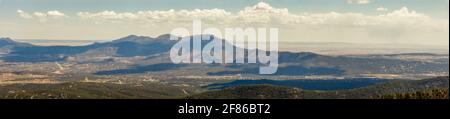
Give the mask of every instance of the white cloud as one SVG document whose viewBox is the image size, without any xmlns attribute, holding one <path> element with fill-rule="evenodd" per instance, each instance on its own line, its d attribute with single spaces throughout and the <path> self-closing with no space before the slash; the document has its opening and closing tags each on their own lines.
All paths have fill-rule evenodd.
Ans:
<svg viewBox="0 0 450 119">
<path fill-rule="evenodd" d="M 383 12 L 385 12 L 389 10 L 388 8 L 380 7 L 376 9 L 376 11 Z"/>
<path fill-rule="evenodd" d="M 114 23 L 121 22 L 127 22 L 132 21 L 140 24 L 144 23 L 151 24 L 155 24 L 167 22 L 168 23 L 190 23 L 194 19 L 202 19 L 204 22 L 214 24 L 229 24 L 233 25 L 252 24 L 285 25 L 291 26 L 294 25 L 323 25 L 346 26 L 367 26 L 391 24 L 394 25 L 397 23 L 413 23 L 422 22 L 433 23 L 434 21 L 427 16 L 416 12 L 417 11 L 410 10 L 406 7 L 401 8 L 401 9 L 379 15 L 366 15 L 359 13 L 341 13 L 335 12 L 310 14 L 306 13 L 302 14 L 291 14 L 287 8 L 275 8 L 264 2 L 261 2 L 256 5 L 244 8 L 244 9 L 235 13 L 229 12 L 222 9 L 206 9 L 184 10 L 151 11 L 127 12 L 122 13 L 113 11 L 105 11 L 93 13 L 89 12 L 80 12 L 76 15 L 86 20 L 92 20 L 97 23 L 114 22 Z M 388 10 L 385 8 L 380 8 L 376 10 Z"/>
<path fill-rule="evenodd" d="M 298 21 L 298 16 L 290 13 L 289 12 L 287 8 L 274 8 L 268 4 L 263 2 L 261 2 L 254 6 L 248 7 L 247 7 L 243 10 L 239 11 L 238 13 L 233 16 L 231 16 L 232 20 L 247 23 L 265 23 L 284 24 L 296 22 L 297 19 Z"/>
<path fill-rule="evenodd" d="M 89 12 L 80 12 L 76 14 L 83 19 L 88 20 L 93 20 L 99 23 L 106 22 L 112 22 L 133 21 L 139 23 L 150 23 L 173 22 L 190 22 L 194 19 L 201 19 L 205 21 L 218 21 L 229 18 L 232 14 L 222 9 L 196 9 L 194 10 L 183 10 L 177 11 L 173 10 L 161 11 L 140 11 L 133 13 L 128 12 L 118 13 L 114 11 L 105 11 L 93 13 Z"/>
<path fill-rule="evenodd" d="M 289 13 L 288 8 L 280 8 L 282 9 L 274 8 L 265 2 L 261 2 L 256 5 L 247 7 L 240 11 L 235 13 L 229 12 L 223 9 L 205 9 L 183 10 L 152 11 L 139 11 L 134 13 L 126 12 L 120 13 L 113 11 L 105 11 L 93 13 L 89 12 L 80 12 L 76 15 L 86 20 L 94 20 L 96 23 L 113 22 L 115 23 L 123 21 L 132 21 L 140 23 L 145 22 L 143 23 L 154 24 L 163 22 L 180 23 L 184 22 L 189 23 L 194 19 L 202 19 L 203 22 L 217 24 L 253 24 L 257 23 L 272 24 L 287 24 L 297 22 L 299 19 L 297 15 Z"/>
<path fill-rule="evenodd" d="M 21 10 L 17 10 L 17 13 L 20 15 L 18 16 L 25 19 L 29 19 L 33 18 L 31 15 Z"/>
<path fill-rule="evenodd" d="M 65 14 L 55 10 L 53 11 L 49 11 L 47 12 L 47 16 L 56 17 L 67 17 Z"/>
<path fill-rule="evenodd" d="M 347 0 L 347 3 L 350 4 L 368 4 L 372 1 L 368 0 Z"/>
<path fill-rule="evenodd" d="M 388 9 L 381 7 L 376 11 L 385 11 L 375 15 L 369 15 L 361 13 L 353 13 L 349 12 L 345 13 L 339 12 L 315 13 L 292 13 L 286 8 L 275 8 L 264 2 L 261 2 L 253 6 L 246 7 L 240 11 L 232 12 L 221 9 L 168 10 L 158 11 L 154 11 L 120 12 L 109 10 L 97 12 L 77 12 L 77 18 L 81 18 L 80 22 L 97 23 L 102 24 L 95 28 L 103 32 L 108 31 L 118 33 L 110 29 L 128 29 L 119 31 L 123 35 L 141 33 L 144 35 L 150 33 L 154 35 L 170 32 L 171 29 L 178 27 L 190 26 L 193 19 L 201 19 L 205 25 L 216 27 L 271 27 L 275 27 L 282 28 L 284 34 L 280 36 L 290 40 L 294 37 L 300 39 L 318 39 L 327 40 L 334 39 L 347 40 L 352 42 L 367 39 L 378 40 L 383 39 L 387 40 L 398 39 L 409 42 L 419 42 L 424 39 L 434 40 L 436 42 L 448 42 L 448 19 L 436 19 L 410 9 L 403 7 L 399 9 L 386 11 Z M 60 17 L 68 17 L 64 14 L 56 11 L 51 11 L 43 13 L 37 12 L 30 14 L 18 9 L 19 16 L 23 18 L 34 18 L 40 20 L 44 18 Z M 93 25 L 86 25 L 91 29 Z M 432 43 L 430 40 L 425 43 Z"/>
<path fill-rule="evenodd" d="M 19 17 L 26 19 L 36 19 L 42 22 L 44 22 L 48 20 L 49 19 L 56 19 L 68 17 L 68 16 L 61 12 L 55 10 L 51 11 L 43 12 L 35 12 L 32 14 L 30 14 L 26 12 L 21 10 L 17 10 L 17 12 L 19 15 Z"/>
<path fill-rule="evenodd" d="M 416 11 L 412 10 L 410 10 L 406 7 L 402 7 L 401 9 L 393 11 L 393 12 L 387 14 L 386 16 L 404 17 L 416 17 L 418 18 L 429 17 L 423 14 L 417 13 Z"/>
</svg>

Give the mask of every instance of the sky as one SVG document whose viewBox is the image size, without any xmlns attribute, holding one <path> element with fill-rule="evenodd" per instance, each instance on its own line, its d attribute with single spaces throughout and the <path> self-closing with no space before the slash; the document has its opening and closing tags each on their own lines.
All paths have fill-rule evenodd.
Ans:
<svg viewBox="0 0 450 119">
<path fill-rule="evenodd" d="M 279 28 L 279 36 L 281 41 L 292 42 L 336 42 L 408 44 L 441 45 L 448 46 L 449 42 L 449 0 L 125 0 L 0 0 L 0 37 L 9 37 L 15 39 L 94 40 L 108 40 L 117 39 L 131 34 L 155 37 L 162 34 L 166 34 L 178 27 L 191 27 L 193 19 L 202 19 L 204 28 L 212 27 L 221 29 L 241 27 L 245 28 L 249 27 L 256 28 L 262 27 Z"/>
</svg>

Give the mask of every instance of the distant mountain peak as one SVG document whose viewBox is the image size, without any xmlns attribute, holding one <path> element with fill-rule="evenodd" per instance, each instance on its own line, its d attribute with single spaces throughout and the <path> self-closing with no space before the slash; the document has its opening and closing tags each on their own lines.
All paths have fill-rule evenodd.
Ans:
<svg viewBox="0 0 450 119">
<path fill-rule="evenodd" d="M 128 35 L 128 36 L 118 39 L 119 40 L 124 40 L 137 39 L 142 39 L 151 38 L 149 37 L 144 36 L 132 35 Z"/>
<path fill-rule="evenodd" d="M 0 38 L 0 47 L 7 46 L 31 46 L 31 44 L 27 43 L 18 42 L 6 37 L 7 38 Z"/>
<path fill-rule="evenodd" d="M 183 37 L 184 38 L 188 38 L 193 39 L 195 37 L 200 37 L 204 40 L 210 40 L 214 39 L 219 40 L 224 40 L 224 39 L 214 36 L 216 35 L 208 34 L 197 34 L 199 35 L 194 35 Z"/>
<path fill-rule="evenodd" d="M 179 37 L 171 34 L 164 34 L 159 36 L 158 35 L 157 39 L 168 39 L 168 40 L 172 37 Z"/>
<path fill-rule="evenodd" d="M 123 38 L 136 38 L 140 36 L 135 35 L 129 35 Z"/>
<path fill-rule="evenodd" d="M 14 42 L 11 38 L 7 37 L 2 38 L 4 37 L 0 38 L 0 41 L 7 41 Z"/>
<path fill-rule="evenodd" d="M 140 42 L 150 40 L 154 39 L 153 38 L 144 36 L 131 35 L 127 35 L 129 36 L 123 37 L 122 38 L 112 41 L 117 43 L 118 42 Z"/>
</svg>

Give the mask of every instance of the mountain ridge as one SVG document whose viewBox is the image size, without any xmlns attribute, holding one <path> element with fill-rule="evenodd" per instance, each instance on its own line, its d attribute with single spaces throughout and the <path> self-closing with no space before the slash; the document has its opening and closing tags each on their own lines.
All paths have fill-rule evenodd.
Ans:
<svg viewBox="0 0 450 119">
<path fill-rule="evenodd" d="M 30 62 L 34 63 L 45 62 L 74 62 L 81 63 L 85 62 L 112 63 L 130 62 L 123 65 L 132 65 L 125 69 L 114 69 L 96 72 L 100 74 L 113 72 L 132 71 L 143 68 L 143 74 L 146 70 L 151 71 L 160 71 L 151 68 L 151 66 L 161 66 L 157 64 L 166 64 L 170 63 L 169 51 L 175 43 L 180 41 L 167 39 L 171 34 L 164 34 L 155 38 L 143 36 L 131 35 L 108 42 L 104 42 L 81 46 L 36 46 L 29 44 L 23 45 L 19 44 L 15 44 L 0 48 L 1 60 L 4 62 Z M 441 72 L 448 74 L 448 60 L 441 59 L 426 61 L 405 60 L 392 58 L 374 57 L 331 56 L 323 55 L 311 52 L 296 52 L 280 51 L 278 59 L 279 61 L 278 72 L 274 75 L 304 76 L 317 75 L 336 76 L 370 74 L 426 74 L 432 72 Z M 221 65 L 194 64 L 190 65 L 183 65 L 177 68 L 199 68 L 191 66 L 201 66 L 214 67 L 220 70 L 202 72 L 202 74 L 217 76 L 228 75 L 239 75 L 243 74 L 254 75 L 259 75 L 258 71 L 261 64 L 235 64 Z M 140 63 L 133 63 L 137 60 L 129 61 L 125 61 L 137 57 L 143 57 Z M 252 50 L 244 49 L 247 52 L 254 53 L 258 50 Z M 202 40 L 202 46 L 206 45 L 209 41 Z M 225 43 L 221 45 L 233 45 L 220 38 Z M 13 39 L 4 39 L 4 41 L 10 43 Z M 202 35 L 210 38 L 214 35 Z M 428 57 L 433 55 L 425 54 Z"/>
<path fill-rule="evenodd" d="M 374 99 L 388 97 L 392 97 L 391 95 L 410 93 L 414 93 L 420 91 L 437 90 L 447 90 L 447 96 L 441 96 L 448 98 L 449 76 L 444 77 L 440 77 L 418 80 L 419 81 L 413 80 L 391 81 L 384 83 L 382 83 L 360 88 L 347 90 L 320 91 L 310 90 L 304 90 L 299 88 L 278 86 L 268 85 L 248 85 L 231 87 L 220 90 L 214 90 L 188 96 L 185 98 L 192 99 Z M 429 96 L 431 97 L 422 97 L 425 98 L 433 99 L 437 97 Z"/>
</svg>

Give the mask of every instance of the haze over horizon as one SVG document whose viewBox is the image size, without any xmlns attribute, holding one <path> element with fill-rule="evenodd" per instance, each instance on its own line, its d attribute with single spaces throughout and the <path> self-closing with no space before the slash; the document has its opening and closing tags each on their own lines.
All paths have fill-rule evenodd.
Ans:
<svg viewBox="0 0 450 119">
<path fill-rule="evenodd" d="M 221 29 L 232 27 L 274 27 L 280 29 L 280 42 L 317 42 L 321 43 L 330 42 L 336 42 L 366 44 L 408 44 L 438 46 L 448 46 L 449 40 L 448 0 L 410 0 L 406 1 L 376 0 L 303 0 L 296 1 L 288 0 L 243 0 L 214 1 L 202 0 L 196 0 L 188 2 L 171 0 L 163 1 L 153 1 L 133 0 L 124 2 L 118 0 L 106 1 L 102 0 L 88 1 L 84 0 L 78 1 L 31 0 L 27 1 L 0 0 L 0 16 L 4 16 L 0 20 L 0 37 L 9 37 L 13 39 L 43 39 L 56 40 L 61 39 L 84 40 L 114 40 L 131 34 L 154 37 L 169 33 L 173 29 L 179 27 L 191 28 L 193 19 L 203 19 L 203 28 L 214 27 Z"/>
</svg>

